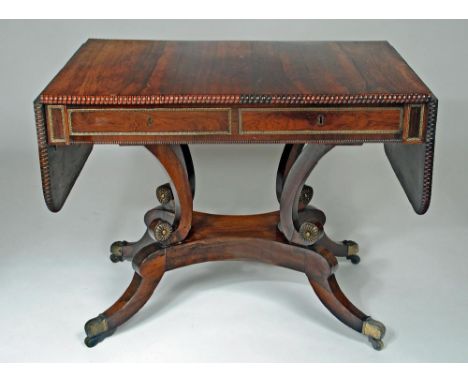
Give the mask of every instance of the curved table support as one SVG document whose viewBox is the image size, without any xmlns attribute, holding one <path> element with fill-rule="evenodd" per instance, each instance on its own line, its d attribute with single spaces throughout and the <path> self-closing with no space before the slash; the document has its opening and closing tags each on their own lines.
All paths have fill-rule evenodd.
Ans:
<svg viewBox="0 0 468 382">
<path fill-rule="evenodd" d="M 284 148 L 277 171 L 276 188 L 277 197 L 285 217 L 281 222 L 280 231 L 284 229 L 289 240 L 298 244 L 308 246 L 317 244 L 328 249 L 337 257 L 344 257 L 357 265 L 360 261 L 358 244 L 350 239 L 339 242 L 330 239 L 324 230 L 325 214 L 315 207 L 307 207 L 313 196 L 313 191 L 312 187 L 297 182 L 308 177 L 313 169 L 321 158 L 335 146 L 331 145 L 307 145 L 306 149 L 303 144 L 287 144 Z M 293 168 L 295 168 L 293 177 L 289 178 L 289 188 L 285 189 L 288 177 Z M 309 216 L 318 214 L 324 215 L 319 221 Z M 312 235 L 304 240 L 303 233 Z M 305 223 L 301 233 L 301 227 Z"/>
<path fill-rule="evenodd" d="M 171 188 L 174 202 L 174 214 L 172 220 L 167 222 L 162 219 L 162 221 L 167 223 L 171 226 L 172 232 L 162 240 L 167 245 L 183 241 L 190 230 L 191 226 L 193 207 L 194 178 L 193 165 L 190 158 L 189 164 L 191 171 L 187 167 L 187 157 L 190 153 L 183 149 L 181 145 L 166 145 L 160 144 L 158 145 L 147 145 L 146 147 L 159 161 L 166 171 L 170 179 Z M 159 222 L 154 224 L 153 231 L 157 231 Z M 191 184 L 190 177 L 193 179 Z"/>
<path fill-rule="evenodd" d="M 285 181 L 288 174 L 291 168 L 300 154 L 305 144 L 285 144 L 279 163 L 277 172 L 276 183 L 276 194 L 279 203 L 281 201 L 281 197 L 283 190 Z"/>
<path fill-rule="evenodd" d="M 288 240 L 293 243 L 306 246 L 313 245 L 319 238 L 323 236 L 323 225 L 312 222 L 300 222 L 299 215 L 299 201 L 304 184 L 313 169 L 320 159 L 324 155 L 334 147 L 333 145 L 314 145 L 308 144 L 300 150 L 299 155 L 296 150 L 291 150 L 293 154 L 296 158 L 288 171 L 284 180 L 280 198 L 280 221 L 279 228 Z"/>
<path fill-rule="evenodd" d="M 131 259 L 135 274 L 126 291 L 111 307 L 85 324 L 86 345 L 92 347 L 110 335 L 141 309 L 151 296 L 165 272 L 184 266 L 210 261 L 233 260 L 252 260 L 280 266 L 305 273 L 313 289 L 326 308 L 347 326 L 366 335 L 376 349 L 382 349 L 385 327 L 362 312 L 351 303 L 340 289 L 334 275 L 337 264 L 336 256 L 347 256 L 351 244 L 339 244 L 328 238 L 323 230 L 326 219 L 325 214 L 317 208 L 306 206 L 311 199 L 304 198 L 304 191 L 312 197 L 312 188 L 303 185 L 320 158 L 332 149 L 334 145 L 287 145 L 283 154 L 278 171 L 277 192 L 280 203 L 280 211 L 265 214 L 244 216 L 224 216 L 193 212 L 193 197 L 195 190 L 195 178 L 189 148 L 182 145 L 152 145 L 146 147 L 162 164 L 169 176 L 171 182 L 158 188 L 157 196 L 163 204 L 148 211 L 144 218 L 147 229 L 142 238 L 134 243 L 118 242 L 113 244 L 112 252 L 119 261 Z"/>
<path fill-rule="evenodd" d="M 181 144 L 180 146 L 182 150 L 185 165 L 190 185 L 191 192 L 192 196 L 192 200 L 195 196 L 195 189 L 196 183 L 195 172 L 192 158 L 190 150 L 188 144 Z"/>
<path fill-rule="evenodd" d="M 118 241 L 112 243 L 110 250 L 110 258 L 112 262 L 119 262 L 132 259 L 140 250 L 151 243 L 158 242 L 168 245 L 183 241 L 190 230 L 193 207 L 193 199 L 195 192 L 195 173 L 192 158 L 188 145 L 149 145 L 145 147 L 160 161 L 171 181 L 158 187 L 156 191 L 156 196 L 161 205 L 147 212 L 144 219 L 147 230 L 139 240 L 134 242 Z"/>
<path fill-rule="evenodd" d="M 85 331 L 87 336 L 84 341 L 87 347 L 93 347 L 107 337 L 113 334 L 117 328 L 124 323 L 142 308 L 151 296 L 162 277 L 165 271 L 165 257 L 163 253 L 161 256 L 152 258 L 152 267 L 151 272 L 142 275 L 136 272 L 129 286 L 120 298 L 110 307 L 105 311 L 89 321 L 85 325 Z M 138 253 L 148 255 L 159 248 L 154 244 L 146 247 Z"/>
</svg>

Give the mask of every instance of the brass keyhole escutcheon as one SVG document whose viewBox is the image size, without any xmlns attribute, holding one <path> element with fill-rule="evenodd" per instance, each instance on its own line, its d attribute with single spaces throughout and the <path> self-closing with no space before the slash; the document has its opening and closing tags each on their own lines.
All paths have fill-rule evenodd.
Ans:
<svg viewBox="0 0 468 382">
<path fill-rule="evenodd" d="M 148 116 L 146 123 L 147 123 L 147 127 L 152 127 L 153 123 L 153 118 L 152 116 Z"/>
<path fill-rule="evenodd" d="M 317 117 L 317 125 L 319 126 L 323 126 L 325 122 L 325 116 L 323 114 L 319 114 Z"/>
</svg>

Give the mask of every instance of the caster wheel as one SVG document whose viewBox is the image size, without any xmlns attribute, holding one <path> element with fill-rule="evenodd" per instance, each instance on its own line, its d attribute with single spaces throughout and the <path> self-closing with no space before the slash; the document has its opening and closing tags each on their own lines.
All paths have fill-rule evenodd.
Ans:
<svg viewBox="0 0 468 382">
<path fill-rule="evenodd" d="M 85 345 L 89 348 L 96 346 L 99 341 L 95 338 L 92 338 L 86 337 L 84 341 Z"/>
<path fill-rule="evenodd" d="M 355 264 L 359 264 L 361 259 L 360 258 L 358 255 L 352 255 L 345 257 L 352 262 L 350 263 L 357 265 Z"/>
<path fill-rule="evenodd" d="M 382 340 L 378 340 L 371 338 L 369 338 L 369 340 L 371 344 L 374 349 L 379 351 L 383 349 L 384 345 L 383 341 Z"/>
<path fill-rule="evenodd" d="M 110 257 L 111 262 L 116 263 L 121 262 L 123 261 L 123 257 L 122 256 L 114 255 L 116 254 L 111 254 Z"/>
</svg>

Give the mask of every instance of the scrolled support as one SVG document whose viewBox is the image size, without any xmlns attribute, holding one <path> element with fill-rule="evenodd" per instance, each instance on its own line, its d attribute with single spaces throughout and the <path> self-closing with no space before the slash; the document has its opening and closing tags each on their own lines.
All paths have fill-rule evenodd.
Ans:
<svg viewBox="0 0 468 382">
<path fill-rule="evenodd" d="M 159 229 L 157 224 L 162 223 L 153 223 L 145 218 L 148 228 L 148 232 L 156 237 L 164 238 L 161 235 L 170 231 L 170 236 L 163 240 L 166 245 L 177 243 L 183 241 L 188 234 L 191 228 L 192 215 L 193 209 L 193 197 L 195 190 L 195 180 L 193 166 L 188 146 L 184 145 L 170 145 L 158 144 L 145 146 L 159 161 L 166 171 L 170 179 L 170 188 L 163 184 L 164 192 L 159 192 L 167 197 L 169 188 L 174 204 L 174 211 L 170 214 L 165 213 L 165 224 L 168 224 L 165 229 Z M 152 209 L 153 220 L 159 219 L 159 211 L 164 214 L 163 210 Z"/>
<path fill-rule="evenodd" d="M 300 217 L 300 202 L 304 187 L 305 182 L 313 169 L 320 159 L 329 151 L 334 147 L 334 145 L 322 144 L 309 144 L 302 147 L 295 147 L 285 148 L 279 167 L 277 181 L 277 190 L 280 200 L 280 221 L 279 228 L 288 240 L 297 244 L 308 246 L 313 245 L 323 234 L 323 227 L 319 227 L 315 222 L 304 222 Z M 301 226 L 305 227 L 304 223 L 315 224 L 315 229 L 307 231 L 304 227 L 301 234 Z M 308 236 L 303 235 L 305 231 L 309 232 Z M 295 159 L 292 164 L 292 159 Z"/>
<path fill-rule="evenodd" d="M 181 145 L 180 145 L 183 155 L 185 165 L 189 182 L 192 196 L 192 200 L 195 196 L 195 194 L 196 182 L 194 166 L 190 150 L 188 144 L 183 144 Z"/>
<path fill-rule="evenodd" d="M 286 144 L 283 150 L 281 158 L 279 164 L 277 172 L 276 183 L 276 191 L 278 202 L 282 201 L 281 200 L 281 196 L 284 187 L 284 183 L 289 172 L 294 163 L 301 153 L 304 146 L 304 144 Z M 299 210 L 305 209 L 312 199 L 313 195 L 313 188 L 308 185 L 304 185 L 301 191 L 301 195 L 299 201 Z"/>
<path fill-rule="evenodd" d="M 183 160 L 186 170 L 192 196 L 192 200 L 195 195 L 195 174 L 193 162 L 189 147 L 189 146 L 185 144 L 180 146 L 182 152 Z M 156 197 L 159 202 L 167 209 L 174 209 L 173 203 L 174 198 L 171 187 L 170 183 L 166 183 L 161 185 L 156 188 Z"/>
<path fill-rule="evenodd" d="M 156 196 L 161 205 L 148 211 L 145 215 L 144 220 L 147 229 L 143 236 L 137 241 L 132 242 L 122 241 L 117 241 L 112 244 L 110 250 L 110 258 L 112 262 L 116 263 L 132 259 L 144 247 L 155 242 L 166 246 L 183 240 L 191 229 L 192 202 L 195 190 L 195 175 L 193 163 L 188 145 L 147 145 L 147 149 L 154 154 L 163 166 L 172 181 L 156 188 Z"/>
<path fill-rule="evenodd" d="M 284 184 L 287 176 L 291 168 L 294 164 L 296 160 L 299 156 L 305 144 L 285 144 L 280 160 L 278 167 L 276 179 L 276 193 L 278 202 L 281 202 L 281 196 L 283 192 Z"/>
</svg>

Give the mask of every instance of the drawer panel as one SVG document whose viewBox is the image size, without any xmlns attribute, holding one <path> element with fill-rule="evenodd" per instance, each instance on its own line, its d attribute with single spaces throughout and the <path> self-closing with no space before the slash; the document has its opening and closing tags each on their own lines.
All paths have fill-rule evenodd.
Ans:
<svg viewBox="0 0 468 382">
<path fill-rule="evenodd" d="M 403 107 L 370 107 L 366 108 L 356 107 L 354 108 L 287 108 L 239 109 L 240 134 L 255 134 L 320 135 L 364 135 L 372 134 L 381 135 L 395 135 L 402 131 L 403 117 Z"/>
<path fill-rule="evenodd" d="M 82 109 L 74 108 L 68 110 L 70 136 L 90 136 L 95 135 L 102 136 L 107 135 L 112 136 L 121 135 L 164 136 L 187 135 L 218 135 L 231 134 L 231 110 L 227 108 L 179 108 L 175 109 L 163 108 L 116 108 Z"/>
</svg>

